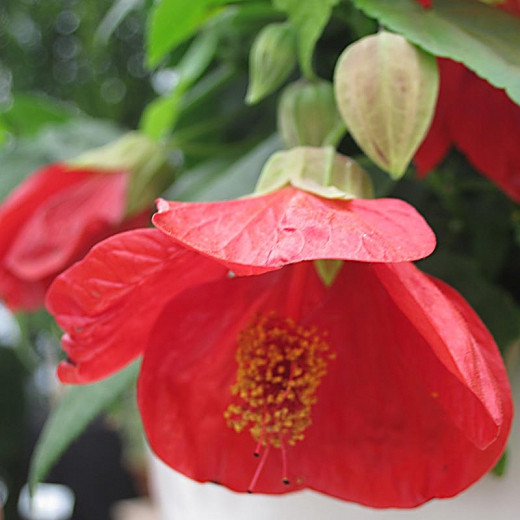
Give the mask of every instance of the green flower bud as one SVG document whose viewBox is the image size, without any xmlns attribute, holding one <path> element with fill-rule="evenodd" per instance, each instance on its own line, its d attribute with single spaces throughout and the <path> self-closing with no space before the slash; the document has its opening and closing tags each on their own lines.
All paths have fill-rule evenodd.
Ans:
<svg viewBox="0 0 520 520">
<path fill-rule="evenodd" d="M 281 97 L 278 108 L 278 130 L 286 147 L 291 148 L 297 146 L 320 146 L 329 145 L 336 146 L 345 132 L 345 126 L 337 108 L 332 83 L 322 80 L 310 82 L 306 80 L 301 80 L 290 85 L 285 88 Z"/>
<path fill-rule="evenodd" d="M 337 63 L 334 80 L 336 97 L 339 109 L 352 135 L 362 149 L 376 164 L 396 178 L 402 176 L 430 126 L 434 113 L 439 84 L 439 77 L 435 58 L 411 44 L 402 36 L 387 32 L 382 32 L 361 39 L 350 46 L 342 53 Z"/>
<path fill-rule="evenodd" d="M 250 104 L 256 103 L 275 90 L 286 80 L 294 68 L 297 60 L 296 42 L 294 33 L 290 25 L 277 23 L 264 27 L 257 36 L 252 46 L 249 59 L 250 69 L 249 74 L 250 78 L 248 90 L 245 101 Z"/>
<path fill-rule="evenodd" d="M 368 175 L 353 159 L 337 153 L 333 147 L 296 147 L 289 150 L 275 153 L 269 159 L 263 168 L 255 190 L 256 195 L 276 190 L 290 184 L 302 190 L 313 193 L 325 198 L 336 199 L 370 198 L 373 193 L 371 181 Z"/>
<path fill-rule="evenodd" d="M 161 144 L 137 132 L 130 132 L 119 139 L 104 146 L 90 150 L 67 163 L 76 167 L 96 168 L 107 172 L 124 170 L 130 172 L 130 178 L 127 196 L 127 214 L 131 215 L 152 204 L 157 197 L 173 179 L 173 167 L 168 161 L 164 150 Z"/>
</svg>

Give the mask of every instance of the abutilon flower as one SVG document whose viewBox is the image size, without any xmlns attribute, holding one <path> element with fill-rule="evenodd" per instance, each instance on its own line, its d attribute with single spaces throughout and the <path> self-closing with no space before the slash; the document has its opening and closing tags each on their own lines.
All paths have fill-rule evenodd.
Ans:
<svg viewBox="0 0 520 520">
<path fill-rule="evenodd" d="M 149 443 L 158 456 L 173 468 L 198 481 L 215 481 L 233 490 L 277 494 L 308 488 L 345 500 L 380 507 L 413 507 L 435 497 L 449 497 L 466 488 L 492 467 L 503 450 L 511 424 L 512 408 L 510 392 L 501 357 L 491 336 L 461 296 L 445 284 L 421 273 L 410 261 L 430 254 L 436 238 L 417 211 L 398 200 L 329 200 L 288 186 L 264 195 L 217 203 L 180 203 L 161 201 L 153 222 L 160 230 L 134 230 L 112 237 L 93 248 L 86 258 L 58 277 L 48 292 L 46 304 L 66 333 L 62 342 L 69 358 L 57 369 L 62 382 L 85 383 L 107 376 L 142 354 L 138 391 L 139 406 Z M 340 259 L 345 262 L 329 286 L 318 276 L 314 260 Z"/>
<path fill-rule="evenodd" d="M 415 156 L 415 164 L 420 174 L 424 175 L 439 164 L 444 158 L 452 145 L 461 151 L 475 168 L 495 183 L 513 200 L 520 201 L 520 148 L 518 144 L 520 137 L 520 107 L 508 97 L 504 90 L 496 88 L 461 64 L 448 59 L 438 58 L 440 74 L 440 88 L 436 112 L 429 131 Z M 515 16 L 520 16 L 520 0 L 509 0 L 493 4 Z"/>
<path fill-rule="evenodd" d="M 150 213 L 125 221 L 126 189 L 129 179 L 128 172 L 122 171 L 109 173 L 85 168 L 71 169 L 64 164 L 56 163 L 47 166 L 37 171 L 19 186 L 0 207 L 0 297 L 13 310 L 31 310 L 43 304 L 45 291 L 56 276 L 85 254 L 92 245 L 112 234 L 121 231 L 126 227 L 137 227 L 145 225 Z"/>
<path fill-rule="evenodd" d="M 494 5 L 508 12 L 515 14 L 520 15 L 520 0 L 477 0 L 483 3 Z M 436 0 L 415 0 L 425 8 L 431 8 L 434 4 Z"/>
<path fill-rule="evenodd" d="M 36 171 L 18 186 L 0 206 L 0 297 L 12 310 L 33 310 L 43 304 L 45 292 L 55 277 L 85 255 L 91 246 L 113 234 L 129 229 L 146 226 L 152 213 L 150 199 L 146 200 L 146 194 L 141 201 L 132 196 L 131 184 L 141 186 L 141 197 L 145 191 L 140 178 L 146 177 L 145 181 L 152 185 L 155 172 L 162 172 L 164 167 L 163 157 L 155 144 L 136 134 L 130 134 L 106 146 L 89 152 L 75 161 L 50 164 Z M 151 155 L 155 161 L 148 160 Z"/>
</svg>

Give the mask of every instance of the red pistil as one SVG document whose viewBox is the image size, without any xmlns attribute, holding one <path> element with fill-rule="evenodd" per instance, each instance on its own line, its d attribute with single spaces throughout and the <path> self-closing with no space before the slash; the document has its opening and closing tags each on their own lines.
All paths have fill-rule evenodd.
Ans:
<svg viewBox="0 0 520 520">
<path fill-rule="evenodd" d="M 252 493 L 267 459 L 268 454 L 270 449 L 270 445 L 267 445 L 260 460 L 254 475 L 249 486 L 248 487 L 247 492 L 251 494 Z"/>
</svg>

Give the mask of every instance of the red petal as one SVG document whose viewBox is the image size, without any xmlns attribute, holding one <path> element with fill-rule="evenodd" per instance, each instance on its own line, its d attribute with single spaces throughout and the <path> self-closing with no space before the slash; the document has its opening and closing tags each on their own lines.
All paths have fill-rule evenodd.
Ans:
<svg viewBox="0 0 520 520">
<path fill-rule="evenodd" d="M 450 121 L 452 113 L 458 109 L 459 97 L 461 90 L 462 79 L 465 73 L 458 64 L 450 60 L 439 59 L 437 60 L 440 70 L 440 84 L 439 93 L 434 118 L 429 131 L 415 155 L 414 162 L 421 176 L 423 176 L 438 165 L 444 158 L 448 152 L 452 143 L 452 139 L 450 131 Z"/>
<path fill-rule="evenodd" d="M 497 6 L 513 15 L 520 17 L 520 0 L 505 0 L 504 3 L 500 4 Z"/>
<path fill-rule="evenodd" d="M 412 264 L 374 265 L 350 263 L 344 267 L 330 292 L 330 299 L 312 319 L 329 331 L 331 344 L 336 345 L 337 359 L 329 364 L 329 372 L 318 391 L 318 399 L 305 440 L 295 445 L 290 456 L 290 465 L 302 464 L 301 470 L 308 487 L 345 499 L 376 507 L 413 507 L 435 497 L 453 496 L 473 483 L 492 467 L 504 449 L 512 418 L 512 406 L 509 386 L 500 354 L 488 332 L 464 300 L 452 289 L 423 275 Z"/>
<path fill-rule="evenodd" d="M 459 63 L 446 59 L 439 59 L 441 82 L 438 102 L 434 119 L 429 132 L 415 156 L 414 161 L 420 174 L 424 175 L 444 158 L 451 143 L 463 152 L 474 167 L 501 187 L 512 199 L 520 201 L 520 150 L 518 144 L 520 137 L 520 107 L 509 98 L 502 89 L 497 89 Z"/>
<path fill-rule="evenodd" d="M 435 237 L 423 218 L 410 206 L 402 201 L 394 199 L 363 200 L 357 199 L 348 201 L 325 199 L 291 187 L 285 188 L 265 195 L 229 201 L 209 203 L 189 203 L 158 201 L 159 213 L 154 215 L 153 221 L 156 226 L 182 244 L 225 264 L 238 275 L 256 274 L 280 268 L 287 264 L 316 259 L 340 259 L 367 262 L 396 262 L 422 258 L 431 253 L 435 246 Z"/>
<path fill-rule="evenodd" d="M 475 313 L 457 292 L 445 284 L 422 273 L 412 264 L 401 264 L 387 267 L 374 266 L 374 270 L 398 307 L 427 341 L 433 352 L 445 368 L 456 377 L 463 393 L 469 390 L 476 398 L 471 417 L 460 415 L 459 405 L 454 393 L 456 389 L 451 388 L 435 390 L 440 394 L 438 399 L 455 422 L 470 440 L 483 450 L 495 440 L 503 420 L 501 392 L 507 383 L 501 356 L 492 337 Z M 434 385 L 440 384 L 430 366 L 416 368 L 423 371 L 424 383 Z M 495 380 L 499 374 L 503 380 L 498 384 Z"/>
<path fill-rule="evenodd" d="M 31 309 L 41 305 L 45 291 L 52 280 L 52 277 L 43 279 L 36 283 L 27 284 L 16 277 L 5 267 L 5 259 L 14 240 L 26 221 L 31 219 L 39 202 L 47 199 L 61 189 L 66 189 L 81 181 L 86 176 L 85 172 L 63 175 L 67 168 L 63 164 L 53 164 L 37 171 L 24 181 L 2 204 L 0 208 L 0 296 L 11 308 L 16 309 L 20 308 Z"/>
<path fill-rule="evenodd" d="M 187 287 L 226 275 L 226 269 L 217 263 L 181 248 L 157 230 L 141 229 L 116 235 L 95 246 L 84 259 L 56 278 L 48 292 L 46 303 L 49 310 L 66 333 L 63 338 L 63 346 L 69 357 L 68 361 L 59 365 L 58 374 L 63 383 L 88 383 L 104 377 L 118 370 L 141 354 L 146 343 L 156 317 L 160 313 L 165 302 Z"/>
<path fill-rule="evenodd" d="M 309 284 L 301 293 L 303 323 L 326 331 L 337 356 L 322 381 L 312 413 L 312 424 L 305 433 L 305 439 L 287 449 L 290 487 L 281 486 L 282 464 L 280 451 L 272 448 L 254 491 L 266 493 L 280 493 L 308 487 L 340 498 L 377 507 L 412 507 L 435 497 L 451 496 L 463 490 L 490 469 L 504 448 L 512 417 L 510 392 L 501 358 L 489 334 L 465 302 L 453 290 L 424 276 L 411 265 L 373 265 L 355 262 L 346 264 L 324 302 L 320 287 L 306 263 L 263 276 L 222 281 L 186 291 L 168 305 L 160 316 L 144 359 L 139 387 L 139 405 L 151 447 L 169 465 L 199 481 L 216 481 L 239 492 L 247 489 L 259 461 L 251 456 L 256 444 L 248 431 L 237 434 L 225 424 L 223 412 L 231 401 L 230 388 L 235 379 L 236 364 L 234 360 L 237 335 L 254 312 L 284 311 L 294 294 L 294 278 L 303 272 Z M 174 327 L 169 319 L 172 313 L 183 317 Z M 446 345 L 448 334 L 455 339 Z M 462 355 L 463 367 L 456 364 Z M 405 299 L 400 308 L 395 301 Z"/>
<path fill-rule="evenodd" d="M 453 64 L 463 71 L 463 81 L 457 109 L 452 112 L 450 120 L 450 133 L 457 147 L 463 152 L 474 167 L 501 187 L 513 200 L 520 201 L 520 143 L 520 107 L 511 100 L 502 89 L 497 89 L 459 64 Z"/>
<path fill-rule="evenodd" d="M 125 218 L 126 192 L 128 177 L 127 172 L 109 172 L 86 169 L 74 169 L 62 164 L 53 164 L 37 171 L 21 184 L 6 200 L 0 208 L 1 231 L 0 236 L 0 295 L 12 309 L 30 310 L 42 305 L 45 292 L 55 276 L 84 255 L 93 244 L 120 230 L 146 225 L 149 220 L 149 213 L 145 212 L 130 218 Z"/>
<path fill-rule="evenodd" d="M 235 358 L 237 334 L 250 320 L 254 313 L 276 311 L 283 315 L 287 307 L 293 307 L 294 297 L 301 305 L 300 312 L 307 313 L 322 299 L 325 290 L 312 264 L 298 264 L 275 272 L 256 277 L 235 278 L 208 284 L 186 291 L 167 305 L 157 321 L 144 357 L 138 388 L 139 405 L 146 433 L 152 449 L 170 466 L 198 481 L 216 481 L 232 489 L 245 492 L 255 472 L 259 460 L 253 457 L 256 442 L 249 433 L 238 435 L 226 425 L 223 414 L 231 400 L 231 385 L 235 382 L 237 366 Z M 258 484 L 259 490 L 274 493 L 288 492 L 281 480 L 281 460 L 278 450 L 272 450 Z M 304 299 L 289 294 L 288 287 L 297 285 L 302 292 Z M 172 325 L 171 315 L 183 317 Z M 292 490 L 303 487 L 295 485 Z"/>
<path fill-rule="evenodd" d="M 5 258 L 5 265 L 15 276 L 29 281 L 41 279 L 59 272 L 98 240 L 106 237 L 108 228 L 113 228 L 123 220 L 126 202 L 127 172 L 114 172 L 109 174 L 100 172 L 70 170 L 60 172 L 52 181 L 60 182 L 67 177 L 75 177 L 77 182 L 72 185 L 60 185 L 55 192 L 44 199 L 38 196 L 23 202 L 32 208 L 32 213 L 21 224 Z"/>
</svg>

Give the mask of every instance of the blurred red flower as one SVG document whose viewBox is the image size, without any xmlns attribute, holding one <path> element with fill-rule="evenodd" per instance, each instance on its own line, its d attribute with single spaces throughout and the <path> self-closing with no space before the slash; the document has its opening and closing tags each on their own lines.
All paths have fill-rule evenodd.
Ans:
<svg viewBox="0 0 520 520">
<path fill-rule="evenodd" d="M 484 0 L 477 0 L 483 3 L 494 3 L 495 6 L 513 14 L 520 15 L 520 0 L 496 0 L 493 2 L 487 2 Z M 435 0 L 416 0 L 418 3 L 427 8 L 433 7 Z"/>
<path fill-rule="evenodd" d="M 461 491 L 490 469 L 502 452 L 510 428 L 512 412 L 510 392 L 501 357 L 489 333 L 461 296 L 444 284 L 421 273 L 407 261 L 429 255 L 436 241 L 423 219 L 405 202 L 390 200 L 328 200 L 288 187 L 267 195 L 217 203 L 177 203 L 162 201 L 153 222 L 170 237 L 158 230 L 134 230 L 110 238 L 95 247 L 83 260 L 57 278 L 48 293 L 46 304 L 66 333 L 62 342 L 70 359 L 60 365 L 58 374 L 63 382 L 84 383 L 107 376 L 144 353 L 138 389 L 141 415 L 151 447 L 168 465 L 198 481 L 215 481 L 234 490 L 276 494 L 309 488 L 346 500 L 378 507 L 412 507 L 435 497 L 448 497 Z M 331 286 L 324 285 L 311 260 L 324 258 L 346 260 Z"/>
<path fill-rule="evenodd" d="M 415 156 L 415 163 L 420 174 L 424 175 L 439 164 L 444 158 L 452 145 L 458 148 L 475 168 L 495 183 L 514 200 L 520 201 L 520 148 L 517 144 L 520 140 L 520 107 L 509 98 L 503 89 L 496 88 L 461 64 L 448 59 L 438 59 L 440 70 L 440 90 L 435 116 L 428 134 Z M 520 16 L 520 0 L 510 0 L 495 5 L 516 16 Z"/>
<path fill-rule="evenodd" d="M 149 219 L 150 210 L 128 218 L 126 211 L 127 199 L 126 195 L 130 174 L 126 171 L 110 171 L 98 169 L 73 167 L 62 163 L 55 163 L 39 169 L 23 182 L 0 206 L 0 297 L 12 310 L 32 310 L 43 305 L 45 291 L 56 276 L 84 255 L 92 245 L 114 233 L 134 227 L 144 226 Z"/>
</svg>

